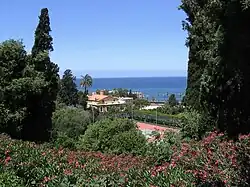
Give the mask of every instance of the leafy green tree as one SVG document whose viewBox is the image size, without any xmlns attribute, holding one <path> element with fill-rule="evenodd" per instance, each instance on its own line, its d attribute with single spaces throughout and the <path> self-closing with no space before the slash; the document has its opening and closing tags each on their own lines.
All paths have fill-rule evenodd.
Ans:
<svg viewBox="0 0 250 187">
<path fill-rule="evenodd" d="M 38 72 L 34 69 L 34 66 L 29 63 L 32 58 L 27 54 L 21 41 L 9 40 L 0 44 L 0 67 L 1 71 L 0 84 L 1 95 L 0 106 L 0 131 L 8 134 L 15 138 L 26 138 L 24 133 L 24 129 L 28 127 L 28 118 L 30 114 L 28 110 L 29 104 L 29 98 L 40 94 L 42 89 L 47 85 L 45 81 L 42 73 Z"/>
<path fill-rule="evenodd" d="M 133 99 L 137 99 L 137 95 L 135 93 L 134 95 L 131 89 L 130 88 L 128 95 L 128 97 L 132 97 Z"/>
<path fill-rule="evenodd" d="M 62 78 L 60 82 L 60 89 L 58 93 L 59 99 L 62 103 L 64 103 L 69 106 L 70 105 L 74 105 L 75 107 L 77 103 L 78 105 L 78 94 L 77 85 L 75 83 L 76 78 L 73 75 L 71 70 L 67 69 L 64 73 Z"/>
<path fill-rule="evenodd" d="M 88 88 L 92 86 L 93 82 L 93 80 L 91 76 L 87 74 L 85 76 L 81 76 L 82 78 L 80 82 L 80 86 L 85 88 L 84 89 L 85 94 L 88 94 Z"/>
<path fill-rule="evenodd" d="M 104 95 L 109 95 L 109 91 L 107 90 L 101 90 L 97 89 L 95 92 L 97 93 L 95 94 L 100 94 L 101 91 L 103 91 Z"/>
<path fill-rule="evenodd" d="M 10 134 L 13 137 L 20 137 L 20 134 L 22 127 L 24 119 L 25 119 L 26 111 L 25 99 L 21 93 L 21 91 L 24 91 L 24 97 L 26 91 L 24 86 L 28 86 L 23 84 L 19 80 L 22 76 L 22 72 L 25 68 L 27 55 L 23 45 L 21 41 L 8 40 L 0 44 L 0 64 L 1 70 L 0 85 L 1 95 L 0 106 L 1 110 L 0 115 L 0 131 Z"/>
<path fill-rule="evenodd" d="M 148 100 L 144 99 L 137 99 L 133 100 L 134 109 L 139 109 L 143 107 L 151 105 L 150 104 L 150 102 Z"/>
<path fill-rule="evenodd" d="M 177 105 L 178 103 L 176 99 L 175 94 L 171 94 L 169 97 L 168 102 L 171 107 L 172 105 L 172 107 Z"/>
<path fill-rule="evenodd" d="M 63 133 L 69 137 L 72 138 L 76 139 L 81 135 L 83 135 L 88 126 L 92 121 L 91 114 L 87 111 L 77 108 L 71 108 L 65 107 L 67 108 L 63 108 L 56 110 L 53 114 L 53 130 L 55 133 L 59 133 L 59 132 Z"/>
<path fill-rule="evenodd" d="M 118 97 L 127 97 L 128 96 L 128 92 L 130 92 L 126 89 L 120 88 L 116 88 L 112 90 L 113 92 L 113 94 L 111 95 Z"/>
<path fill-rule="evenodd" d="M 86 111 L 87 107 L 87 104 L 88 96 L 86 95 L 87 94 L 81 91 L 78 91 L 77 96 L 78 94 L 78 104 L 84 108 Z"/>
<path fill-rule="evenodd" d="M 52 42 L 53 40 L 50 34 L 51 29 L 50 26 L 50 20 L 47 8 L 43 8 L 39 17 L 39 23 L 36 29 L 35 34 L 35 38 L 34 45 L 32 49 L 32 59 L 30 63 L 34 66 L 34 69 L 40 73 L 42 73 L 46 82 L 44 88 L 42 89 L 40 94 L 28 96 L 28 110 L 30 114 L 30 117 L 28 121 L 29 125 L 24 130 L 24 135 L 27 139 L 32 140 L 41 141 L 45 141 L 49 140 L 51 133 L 52 124 L 51 117 L 52 119 L 52 114 L 55 110 L 55 102 L 57 97 L 59 86 L 59 74 L 58 76 L 59 69 L 57 65 L 51 61 L 49 56 L 49 52 L 53 51 Z"/>
</svg>

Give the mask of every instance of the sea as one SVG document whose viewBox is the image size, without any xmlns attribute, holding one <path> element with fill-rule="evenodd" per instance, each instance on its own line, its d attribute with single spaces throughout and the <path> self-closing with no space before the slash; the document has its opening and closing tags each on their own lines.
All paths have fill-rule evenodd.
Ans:
<svg viewBox="0 0 250 187">
<path fill-rule="evenodd" d="M 175 95 L 178 101 L 179 100 L 184 96 L 186 87 L 187 79 L 186 77 L 143 77 L 139 78 L 93 78 L 93 84 L 91 88 L 89 88 L 89 92 L 95 92 L 97 89 L 102 90 L 106 89 L 107 90 L 111 90 L 115 88 L 125 88 L 129 90 L 141 92 L 143 93 L 145 99 L 159 101 L 166 101 L 170 95 L 171 94 L 175 94 Z M 76 79 L 76 83 L 78 87 L 79 91 L 81 89 L 80 86 L 80 79 Z"/>
</svg>

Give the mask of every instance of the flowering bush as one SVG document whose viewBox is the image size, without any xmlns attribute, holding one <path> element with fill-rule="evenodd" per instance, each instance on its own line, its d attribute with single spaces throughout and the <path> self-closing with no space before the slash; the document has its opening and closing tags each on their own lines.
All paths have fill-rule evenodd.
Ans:
<svg viewBox="0 0 250 187">
<path fill-rule="evenodd" d="M 119 156 L 113 155 L 107 155 L 97 152 L 91 152 L 71 151 L 67 149 L 58 148 L 51 149 L 44 145 L 37 145 L 33 143 L 14 140 L 12 140 L 5 136 L 0 136 L 0 181 L 11 182 L 17 181 L 18 184 L 26 184 L 29 186 L 36 186 L 48 184 L 57 186 L 64 185 L 68 186 L 71 184 L 77 184 L 83 182 L 87 184 L 87 181 L 99 180 L 105 176 L 117 178 L 121 175 L 122 176 L 132 168 L 139 170 L 147 167 L 149 160 L 148 158 L 120 155 Z"/>
<path fill-rule="evenodd" d="M 39 145 L 29 142 L 14 140 L 0 134 L 0 184 L 7 186 L 48 186 L 52 187 L 61 186 L 144 186 L 148 187 L 159 186 L 212 186 L 249 186 L 250 135 L 240 136 L 238 141 L 234 142 L 226 139 L 224 135 L 214 131 L 201 141 L 180 142 L 176 137 L 170 135 L 164 140 L 172 151 L 169 155 L 167 159 L 163 159 L 159 162 L 149 157 L 141 156 L 104 154 L 99 152 L 93 152 L 73 151 L 68 149 L 56 148 L 50 148 L 45 144 Z"/>
<path fill-rule="evenodd" d="M 161 172 L 167 169 L 176 168 L 176 167 L 184 169 L 186 173 L 192 174 L 196 179 L 196 184 L 202 184 L 210 186 L 245 186 L 249 185 L 249 178 L 250 142 L 250 135 L 246 136 L 240 136 L 239 141 L 235 142 L 231 140 L 227 140 L 223 133 L 212 132 L 214 133 L 211 133 L 201 141 L 195 141 L 193 140 L 187 143 L 183 142 L 180 149 L 174 146 L 173 148 L 174 152 L 170 162 L 163 164 L 153 171 Z"/>
</svg>

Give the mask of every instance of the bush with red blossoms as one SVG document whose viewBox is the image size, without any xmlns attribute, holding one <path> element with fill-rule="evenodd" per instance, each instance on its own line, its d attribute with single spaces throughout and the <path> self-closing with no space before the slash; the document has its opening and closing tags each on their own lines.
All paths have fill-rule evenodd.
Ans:
<svg viewBox="0 0 250 187">
<path fill-rule="evenodd" d="M 182 184 L 182 181 L 188 181 L 189 177 L 180 169 L 172 170 L 176 173 L 181 177 L 175 178 L 173 177 L 173 173 L 169 171 L 164 174 L 157 174 L 153 176 L 150 171 L 154 162 L 153 158 L 138 156 L 105 154 L 98 152 L 73 151 L 68 149 L 58 148 L 51 148 L 45 145 L 38 145 L 34 143 L 17 140 L 12 140 L 8 137 L 0 135 L 0 183 L 2 177 L 4 182 L 14 184 L 15 180 L 21 186 L 68 186 L 72 185 L 81 186 L 148 186 L 152 185 L 159 186 L 162 184 L 169 186 L 173 184 Z M 6 172 L 11 173 L 13 177 L 11 178 L 6 178 Z"/>
<path fill-rule="evenodd" d="M 171 159 L 161 159 L 161 162 L 156 158 L 141 156 L 105 154 L 98 152 L 73 151 L 68 149 L 48 147 L 46 144 L 40 145 L 33 143 L 16 140 L 12 140 L 8 137 L 0 135 L 0 183 L 5 185 L 14 184 L 11 186 L 73 186 L 156 186 L 196 186 L 201 184 L 209 186 L 249 186 L 250 135 L 246 135 L 240 136 L 238 141 L 227 140 L 225 135 L 216 132 L 212 132 L 201 141 L 193 141 L 170 144 L 169 148 L 172 149 L 173 154 L 169 155 Z M 156 142 L 155 146 L 159 145 Z M 162 158 L 162 153 L 159 157 Z M 165 143 L 171 140 L 165 141 Z"/>
<path fill-rule="evenodd" d="M 180 149 L 176 149 L 174 154 L 172 156 L 171 161 L 160 166 L 155 167 L 153 171 L 155 176 L 155 172 L 162 172 L 166 170 L 170 170 L 174 168 L 183 168 L 185 172 L 193 175 L 196 179 L 196 184 L 216 184 L 215 186 L 221 185 L 228 186 L 246 186 L 250 185 L 249 181 L 250 177 L 249 173 L 250 165 L 250 135 L 240 136 L 238 141 L 235 142 L 231 140 L 228 140 L 224 134 L 216 132 L 212 132 L 206 137 L 202 141 L 197 141 L 183 142 Z"/>
</svg>

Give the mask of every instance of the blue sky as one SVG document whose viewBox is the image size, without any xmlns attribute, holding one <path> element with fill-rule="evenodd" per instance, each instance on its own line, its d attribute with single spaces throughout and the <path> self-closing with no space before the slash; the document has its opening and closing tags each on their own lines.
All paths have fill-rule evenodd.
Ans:
<svg viewBox="0 0 250 187">
<path fill-rule="evenodd" d="M 32 48 L 34 37 L 34 32 L 38 22 L 38 17 L 40 13 L 40 9 L 46 7 L 49 9 L 52 30 L 51 34 L 54 39 L 54 51 L 51 55 L 52 60 L 60 66 L 60 70 L 63 71 L 68 68 L 72 70 L 78 78 L 81 74 L 90 73 L 93 77 L 160 76 L 185 76 L 187 68 L 187 57 L 188 50 L 185 46 L 186 33 L 182 30 L 181 21 L 185 19 L 185 14 L 177 9 L 181 0 L 72 0 L 22 0 L 1 0 L 0 23 L 1 21 L 0 37 L 0 41 L 12 38 L 17 39 L 23 39 L 25 46 L 29 52 Z"/>
</svg>

